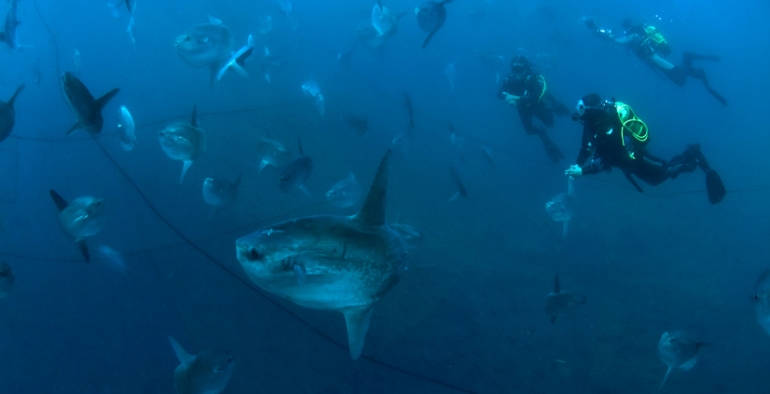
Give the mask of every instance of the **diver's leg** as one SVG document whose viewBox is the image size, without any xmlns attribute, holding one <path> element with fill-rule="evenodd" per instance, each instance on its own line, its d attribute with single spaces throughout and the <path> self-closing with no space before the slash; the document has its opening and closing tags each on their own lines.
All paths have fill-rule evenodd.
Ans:
<svg viewBox="0 0 770 394">
<path fill-rule="evenodd" d="M 554 125 L 554 115 L 553 110 L 549 107 L 543 105 L 536 108 L 534 114 L 542 123 L 544 125 L 549 128 Z"/>
<path fill-rule="evenodd" d="M 728 106 L 726 99 L 712 88 L 707 77 L 704 69 L 700 68 L 696 68 L 690 67 L 687 71 L 688 75 L 696 79 L 701 80 L 704 86 L 710 94 L 716 98 L 723 106 Z"/>
<path fill-rule="evenodd" d="M 519 108 L 518 111 L 520 118 L 520 120 L 526 134 L 531 135 L 538 135 L 545 132 L 544 128 L 533 125 L 533 115 L 531 111 L 524 109 Z"/>
<path fill-rule="evenodd" d="M 669 178 L 669 174 L 667 172 L 667 165 L 666 161 L 653 156 L 644 150 L 638 159 L 637 165 L 633 172 L 637 177 L 649 184 L 654 186 L 659 184 Z"/>
<path fill-rule="evenodd" d="M 689 67 L 692 65 L 692 61 L 698 60 L 713 61 L 721 61 L 720 57 L 715 55 L 702 55 L 694 53 L 695 52 L 685 51 L 682 56 L 683 56 L 683 60 L 682 65 Z"/>
</svg>

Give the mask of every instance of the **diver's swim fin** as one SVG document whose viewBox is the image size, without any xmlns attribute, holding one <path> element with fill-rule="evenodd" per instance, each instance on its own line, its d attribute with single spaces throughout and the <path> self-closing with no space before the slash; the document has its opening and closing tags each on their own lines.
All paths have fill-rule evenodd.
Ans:
<svg viewBox="0 0 770 394">
<path fill-rule="evenodd" d="M 724 198 L 726 194 L 726 190 L 722 181 L 720 177 L 717 172 L 710 168 L 706 173 L 706 183 L 708 194 L 708 199 L 711 204 L 717 204 Z"/>
<path fill-rule="evenodd" d="M 560 160 L 564 158 L 563 154 L 557 146 L 545 135 L 541 133 L 541 136 L 544 148 L 551 161 L 555 163 L 559 162 Z"/>
</svg>

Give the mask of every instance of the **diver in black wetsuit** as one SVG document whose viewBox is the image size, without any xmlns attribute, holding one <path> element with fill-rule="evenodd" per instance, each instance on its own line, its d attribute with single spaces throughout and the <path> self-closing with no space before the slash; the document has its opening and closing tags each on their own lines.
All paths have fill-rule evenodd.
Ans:
<svg viewBox="0 0 770 394">
<path fill-rule="evenodd" d="M 498 93 L 498 97 L 505 100 L 509 105 L 516 107 L 526 134 L 540 136 L 547 154 L 553 162 L 557 162 L 564 157 L 558 147 L 550 140 L 544 127 L 533 125 L 533 117 L 537 117 L 546 128 L 554 125 L 554 114 L 561 116 L 569 116 L 569 110 L 565 105 L 554 98 L 547 90 L 547 85 L 543 76 L 533 70 L 526 57 L 518 55 L 511 62 L 511 68 L 512 72 L 504 81 Z"/>
<path fill-rule="evenodd" d="M 664 58 L 671 53 L 671 48 L 666 39 L 659 33 L 655 27 L 644 24 L 636 24 L 628 18 L 623 21 L 624 36 L 616 36 L 611 30 L 599 28 L 595 22 L 589 19 L 585 21 L 586 25 L 593 33 L 602 38 L 622 45 L 632 51 L 641 59 L 654 70 L 661 73 L 680 87 L 684 85 L 688 76 L 700 80 L 706 88 L 709 93 L 725 106 L 728 106 L 725 98 L 711 87 L 704 70 L 693 66 L 693 60 L 720 61 L 718 56 L 697 54 L 687 51 L 683 53 L 683 62 L 679 65 L 674 65 Z"/>
<path fill-rule="evenodd" d="M 705 173 L 709 201 L 713 204 L 720 202 L 727 193 L 719 176 L 709 165 L 701 151 L 699 144 L 689 145 L 684 152 L 668 161 L 656 157 L 650 154 L 646 147 L 648 132 L 646 124 L 637 117 L 631 107 L 624 103 L 612 101 L 602 101 L 599 95 L 594 93 L 585 96 L 578 102 L 577 113 L 573 115 L 573 119 L 583 124 L 582 145 L 575 164 L 565 170 L 566 175 L 574 177 L 611 170 L 613 166 L 620 169 L 637 190 L 643 191 L 632 176 L 633 175 L 651 185 L 657 185 L 668 179 L 676 178 L 681 172 L 693 172 L 699 166 Z"/>
</svg>

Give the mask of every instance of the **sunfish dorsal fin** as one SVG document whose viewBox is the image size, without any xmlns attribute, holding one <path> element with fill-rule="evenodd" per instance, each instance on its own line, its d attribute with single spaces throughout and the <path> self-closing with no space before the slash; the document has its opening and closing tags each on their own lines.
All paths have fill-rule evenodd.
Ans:
<svg viewBox="0 0 770 394">
<path fill-rule="evenodd" d="M 197 118 L 197 105 L 194 105 L 191 118 L 190 124 L 194 127 L 198 127 Z"/>
<path fill-rule="evenodd" d="M 13 108 L 14 102 L 20 92 L 24 89 L 25 85 L 26 84 L 21 84 L 17 89 L 11 98 L 8 100 L 7 105 L 12 108 Z"/>
<path fill-rule="evenodd" d="M 120 90 L 119 88 L 116 88 L 111 90 L 95 101 L 95 104 L 100 111 L 107 103 L 111 99 L 116 95 L 118 94 Z"/>
<path fill-rule="evenodd" d="M 559 279 L 558 275 L 556 275 L 554 281 L 554 294 L 556 294 L 560 293 L 560 286 Z"/>
<path fill-rule="evenodd" d="M 209 21 L 209 23 L 216 25 L 222 25 L 222 21 L 219 19 L 209 15 L 208 17 Z"/>
<path fill-rule="evenodd" d="M 187 171 L 188 171 L 193 162 L 192 160 L 183 160 L 183 165 L 182 172 L 180 178 L 180 184 L 182 183 Z"/>
<path fill-rule="evenodd" d="M 55 191 L 53 190 L 49 190 L 49 192 L 59 211 L 62 211 L 69 205 L 68 202 Z"/>
<path fill-rule="evenodd" d="M 360 212 L 355 216 L 354 220 L 364 225 L 375 226 L 383 225 L 385 221 L 385 211 L 390 162 L 392 151 L 388 149 L 380 164 L 369 192 L 363 205 Z"/>
<path fill-rule="evenodd" d="M 195 358 L 195 356 L 188 354 L 175 339 L 170 335 L 168 338 L 171 345 L 181 365 L 187 365 L 191 363 Z"/>
<path fill-rule="evenodd" d="M 85 240 L 83 239 L 82 239 L 76 242 L 83 256 L 86 263 L 90 263 L 90 255 L 88 247 Z"/>
<path fill-rule="evenodd" d="M 354 360 L 360 357 L 363 349 L 366 335 L 368 331 L 370 320 L 372 313 L 373 307 L 362 309 L 355 309 L 344 311 L 343 313 L 345 317 L 348 335 L 350 356 Z"/>
</svg>

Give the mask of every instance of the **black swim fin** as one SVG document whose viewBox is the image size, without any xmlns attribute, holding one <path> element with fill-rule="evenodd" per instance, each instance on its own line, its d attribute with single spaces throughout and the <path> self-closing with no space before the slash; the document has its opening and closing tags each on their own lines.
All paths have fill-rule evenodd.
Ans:
<svg viewBox="0 0 770 394">
<path fill-rule="evenodd" d="M 708 199 L 711 204 L 716 204 L 722 201 L 726 194 L 726 190 L 722 181 L 720 177 L 717 172 L 710 168 L 706 173 L 706 183 L 708 194 Z"/>
</svg>

